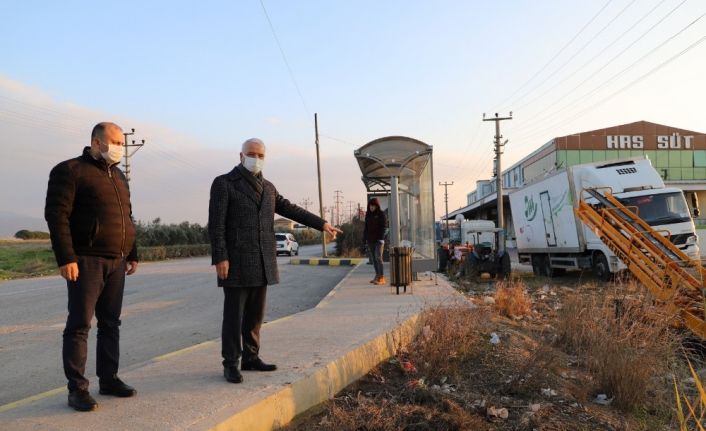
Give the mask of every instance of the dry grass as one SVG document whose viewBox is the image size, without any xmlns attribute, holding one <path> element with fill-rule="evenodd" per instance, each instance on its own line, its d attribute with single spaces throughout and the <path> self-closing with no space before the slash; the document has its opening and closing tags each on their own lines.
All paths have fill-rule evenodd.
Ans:
<svg viewBox="0 0 706 431">
<path fill-rule="evenodd" d="M 680 418 L 694 430 L 702 407 L 680 357 L 681 340 L 670 325 L 669 317 L 662 314 L 641 296 L 642 288 L 634 283 L 604 288 L 591 285 L 557 286 L 542 279 L 537 286 L 516 279 L 496 284 L 495 306 L 434 308 L 424 311 L 420 335 L 394 358 L 383 363 L 324 406 L 319 413 L 301 419 L 287 430 L 430 430 L 607 430 L 628 429 L 658 431 L 678 428 Z M 507 409 L 509 416 L 500 420 L 489 413 L 490 407 Z M 609 407 L 592 401 L 602 393 L 614 399 Z M 485 291 L 470 294 L 479 305 L 484 303 Z M 499 335 L 500 342 L 494 344 L 489 341 L 492 331 Z M 525 316 L 521 319 L 508 319 L 500 316 Z M 675 392 L 681 395 L 676 403 Z"/>
<path fill-rule="evenodd" d="M 472 309 L 467 306 L 455 306 L 453 307 L 434 307 L 427 310 L 422 314 L 422 331 L 420 335 L 407 349 L 409 359 L 420 367 L 423 374 L 432 378 L 443 377 L 450 378 L 459 374 L 460 368 L 479 351 L 479 345 L 486 342 L 487 326 L 490 319 L 484 310 Z"/>
<path fill-rule="evenodd" d="M 679 431 L 688 431 L 692 429 L 703 431 L 706 429 L 706 422 L 704 419 L 706 415 L 706 391 L 703 385 L 702 380 L 694 368 L 690 361 L 688 363 L 689 369 L 696 391 L 696 395 L 689 396 L 688 390 L 678 388 L 676 376 L 674 379 L 674 384 L 676 411 L 679 423 Z"/>
<path fill-rule="evenodd" d="M 358 258 L 367 257 L 361 252 L 360 248 L 356 248 L 355 247 L 351 248 L 344 248 L 343 252 L 340 257 L 351 258 Z"/>
<path fill-rule="evenodd" d="M 613 404 L 625 411 L 638 411 L 647 409 L 653 412 L 670 411 L 672 398 L 665 380 L 671 373 L 676 362 L 681 340 L 670 329 L 670 318 L 651 306 L 643 299 L 623 295 L 619 286 L 616 291 L 611 293 L 588 289 L 590 294 L 578 294 L 568 298 L 558 315 L 557 328 L 559 346 L 576 355 L 579 363 L 593 375 L 595 383 L 594 391 L 614 398 Z"/>
<path fill-rule="evenodd" d="M 357 396 L 348 396 L 340 398 L 331 406 L 330 413 L 322 417 L 316 427 L 307 426 L 307 430 L 347 431 L 360 430 L 392 431 L 407 430 L 459 430 L 457 431 L 487 429 L 487 422 L 483 419 L 469 413 L 456 403 L 450 400 L 428 400 L 422 405 L 410 403 L 398 402 L 394 400 L 366 396 L 359 392 Z"/>
<path fill-rule="evenodd" d="M 499 314 L 512 318 L 514 318 L 528 315 L 531 311 L 531 301 L 529 296 L 526 291 L 524 284 L 522 280 L 517 279 L 496 283 L 496 292 L 494 296 L 495 302 L 495 308 Z"/>
</svg>

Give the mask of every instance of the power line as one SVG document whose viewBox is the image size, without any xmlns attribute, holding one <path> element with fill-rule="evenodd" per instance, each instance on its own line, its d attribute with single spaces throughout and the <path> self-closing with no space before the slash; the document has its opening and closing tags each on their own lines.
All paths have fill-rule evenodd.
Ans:
<svg viewBox="0 0 706 431">
<path fill-rule="evenodd" d="M 583 32 L 607 7 L 613 0 L 608 0 L 601 8 L 562 48 L 534 74 L 523 84 L 510 95 L 507 99 L 500 103 L 500 106 L 504 108 L 507 103 L 520 91 L 527 85 L 531 82 L 540 74 L 557 58 L 562 54 L 564 50 L 574 42 Z"/>
<path fill-rule="evenodd" d="M 81 120 L 85 120 L 85 118 L 72 114 L 60 111 L 44 106 L 15 99 L 4 95 L 0 95 L 0 98 L 11 102 L 16 104 L 23 105 L 29 107 L 33 109 L 44 111 L 51 114 L 78 119 Z"/>
<path fill-rule="evenodd" d="M 702 43 L 706 40 L 706 36 L 704 36 L 699 39 L 680 52 L 661 63 L 649 71 L 613 93 L 590 106 L 580 111 L 572 117 L 568 119 L 562 120 L 546 129 L 538 131 L 528 136 L 533 136 L 543 132 L 549 128 L 554 127 L 558 124 L 564 124 L 572 121 L 594 108 L 604 103 L 635 85 L 675 60 Z"/>
<path fill-rule="evenodd" d="M 527 126 L 521 126 L 513 132 L 536 128 L 538 123 L 531 121 L 546 112 L 576 90 L 592 79 L 633 46 L 674 12 L 688 0 L 684 0 L 672 9 L 657 22 L 640 35 L 634 41 L 605 63 L 596 71 L 591 74 L 585 79 L 568 91 L 549 106 L 527 118 L 526 122 Z M 583 100 L 588 96 L 596 92 L 611 81 L 618 77 L 655 52 L 701 19 L 705 14 L 702 15 L 652 49 L 646 54 L 639 58 L 628 66 L 601 83 L 592 90 L 566 104 L 549 114 L 541 118 L 539 122 L 551 119 L 561 112 L 565 112 L 567 108 Z"/>
<path fill-rule="evenodd" d="M 288 71 L 290 77 L 295 87 L 298 95 L 308 118 L 309 114 L 309 110 L 306 103 L 301 91 L 285 53 L 280 42 L 265 6 L 263 0 L 259 0 L 261 5 L 265 16 L 269 25 L 271 31 L 278 47 Z"/>
<path fill-rule="evenodd" d="M 337 138 L 327 134 L 320 133 L 320 136 L 325 137 L 331 140 L 348 145 L 353 147 L 357 147 L 357 145 L 349 141 L 339 138 Z"/>
<path fill-rule="evenodd" d="M 569 58 L 564 63 L 543 79 L 540 83 L 536 85 L 522 96 L 515 100 L 515 105 L 516 105 L 534 91 L 541 87 L 562 70 L 594 41 L 631 6 L 638 0 L 632 0 L 624 7 L 607 23 Z M 555 85 L 523 105 L 518 106 L 518 109 L 538 99 L 552 89 L 556 87 Z M 575 71 L 563 80 L 560 82 L 563 82 L 577 72 Z M 603 52 L 611 45 L 607 45 Z"/>
</svg>

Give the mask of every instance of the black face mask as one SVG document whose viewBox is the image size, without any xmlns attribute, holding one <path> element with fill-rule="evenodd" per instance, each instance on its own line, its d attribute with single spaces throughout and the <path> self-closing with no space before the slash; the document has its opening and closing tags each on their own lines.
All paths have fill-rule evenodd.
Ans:
<svg viewBox="0 0 706 431">
<path fill-rule="evenodd" d="M 375 206 L 371 206 L 370 205 L 369 210 L 372 212 L 376 211 L 377 207 Z"/>
</svg>

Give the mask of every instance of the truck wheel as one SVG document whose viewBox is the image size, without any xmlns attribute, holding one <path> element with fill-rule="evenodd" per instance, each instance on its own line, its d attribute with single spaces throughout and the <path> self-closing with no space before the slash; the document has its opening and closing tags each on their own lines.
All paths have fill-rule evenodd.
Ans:
<svg viewBox="0 0 706 431">
<path fill-rule="evenodd" d="M 531 254 L 531 262 L 534 276 L 539 276 L 543 275 L 542 260 L 541 256 L 535 254 Z"/>
<path fill-rule="evenodd" d="M 511 273 L 511 263 L 509 253 L 505 252 L 500 259 L 500 266 L 498 274 L 501 279 L 505 279 L 510 277 Z"/>
<path fill-rule="evenodd" d="M 542 268 L 543 274 L 550 278 L 554 277 L 555 273 L 555 272 L 551 265 L 551 260 L 549 255 L 547 255 L 542 257 L 542 261 L 543 265 Z"/>
<path fill-rule="evenodd" d="M 477 258 L 473 254 L 469 254 L 465 263 L 465 275 L 469 278 L 474 279 L 479 276 L 479 263 Z"/>
<path fill-rule="evenodd" d="M 593 257 L 593 271 L 595 276 L 600 280 L 605 282 L 610 281 L 612 275 L 610 271 L 607 259 L 602 252 L 596 252 Z"/>
</svg>

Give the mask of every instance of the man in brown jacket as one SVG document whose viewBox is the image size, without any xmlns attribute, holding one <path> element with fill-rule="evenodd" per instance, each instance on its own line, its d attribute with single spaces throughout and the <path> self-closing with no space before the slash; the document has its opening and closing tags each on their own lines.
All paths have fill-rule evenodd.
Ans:
<svg viewBox="0 0 706 431">
<path fill-rule="evenodd" d="M 325 232 L 335 237 L 337 232 L 341 232 L 323 219 L 291 203 L 280 195 L 272 183 L 263 178 L 262 172 L 265 156 L 265 145 L 260 139 L 252 138 L 242 144 L 239 164 L 230 172 L 215 178 L 211 187 L 209 209 L 209 232 L 212 254 L 212 264 L 216 266 L 217 283 L 225 292 L 222 331 L 222 351 L 225 380 L 234 383 L 242 383 L 242 376 L 238 368 L 242 356 L 241 370 L 274 371 L 276 366 L 262 361 L 259 356 L 260 330 L 264 317 L 267 285 L 277 284 L 279 280 L 276 256 L 276 244 L 274 228 L 274 213 L 279 214 L 294 221 Z"/>
</svg>

